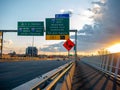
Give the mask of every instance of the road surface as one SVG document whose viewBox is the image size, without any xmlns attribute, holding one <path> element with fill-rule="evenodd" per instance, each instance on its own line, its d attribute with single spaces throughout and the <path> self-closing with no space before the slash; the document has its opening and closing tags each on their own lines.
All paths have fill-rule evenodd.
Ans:
<svg viewBox="0 0 120 90">
<path fill-rule="evenodd" d="M 27 61 L 11 62 L 1 62 L 0 65 L 0 90 L 9 90 L 18 86 L 30 80 L 34 79 L 34 78 L 39 76 L 47 72 L 60 66 L 70 61 L 57 61 L 57 60 L 52 61 L 46 60 L 48 61 Z"/>
</svg>

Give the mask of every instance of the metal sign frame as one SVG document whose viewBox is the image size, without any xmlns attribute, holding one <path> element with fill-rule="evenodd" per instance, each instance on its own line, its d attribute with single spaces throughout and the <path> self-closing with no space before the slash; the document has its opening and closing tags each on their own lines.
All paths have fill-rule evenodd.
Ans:
<svg viewBox="0 0 120 90">
<path fill-rule="evenodd" d="M 75 60 L 77 60 L 77 30 L 69 30 L 69 32 L 75 32 L 75 48 L 76 46 L 75 51 Z M 2 40 L 4 37 L 4 32 L 11 32 L 17 32 L 17 30 L 0 30 L 0 32 L 3 32 L 2 35 L 3 33 Z M 1 54 L 1 59 L 2 57 L 2 52 Z M 2 41 L 2 45 L 3 47 L 3 43 Z M 45 29 L 44 32 L 46 32 Z M 2 50 L 2 49 L 1 48 L 1 50 Z"/>
</svg>

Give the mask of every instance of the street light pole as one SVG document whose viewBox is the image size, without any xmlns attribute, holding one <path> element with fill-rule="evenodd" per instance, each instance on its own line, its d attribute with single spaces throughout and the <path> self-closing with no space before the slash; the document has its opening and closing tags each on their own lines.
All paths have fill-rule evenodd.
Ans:
<svg viewBox="0 0 120 90">
<path fill-rule="evenodd" d="M 33 51 L 34 43 L 34 37 L 33 35 L 32 42 L 32 58 L 34 55 Z"/>
</svg>

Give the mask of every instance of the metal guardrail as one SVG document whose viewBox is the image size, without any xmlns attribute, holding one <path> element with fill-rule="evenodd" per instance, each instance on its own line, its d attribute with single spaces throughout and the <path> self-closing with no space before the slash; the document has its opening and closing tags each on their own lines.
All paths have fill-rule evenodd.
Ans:
<svg viewBox="0 0 120 90">
<path fill-rule="evenodd" d="M 115 54 L 109 54 L 107 55 L 95 56 L 83 58 L 82 61 L 87 64 L 105 73 L 106 74 L 107 74 L 116 79 L 120 81 L 120 56 L 116 56 Z"/>
<path fill-rule="evenodd" d="M 58 82 L 59 79 L 60 81 L 60 77 L 61 79 L 63 75 L 64 76 L 66 72 L 67 74 L 67 70 L 68 72 L 73 65 L 73 63 L 71 63 L 68 67 L 55 78 L 44 90 L 51 90 L 54 85 Z"/>
<path fill-rule="evenodd" d="M 65 77 L 64 81 L 61 86 L 60 90 L 67 90 L 71 90 L 72 88 L 72 86 L 73 78 L 76 66 L 76 63 L 73 63 L 73 65 L 68 73 Z M 56 90 L 59 90 L 59 89 L 56 88 Z"/>
<path fill-rule="evenodd" d="M 72 61 L 68 63 L 59 67 L 58 68 L 51 71 L 41 76 L 36 78 L 21 85 L 13 89 L 14 90 L 51 90 L 51 88 L 55 86 L 55 85 L 58 81 L 59 79 L 60 81 L 61 77 L 63 77 L 70 69 L 73 65 L 74 62 Z"/>
</svg>

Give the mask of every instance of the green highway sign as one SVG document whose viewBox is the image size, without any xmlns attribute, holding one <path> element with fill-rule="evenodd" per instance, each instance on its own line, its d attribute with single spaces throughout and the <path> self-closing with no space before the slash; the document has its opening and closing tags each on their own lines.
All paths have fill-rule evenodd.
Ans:
<svg viewBox="0 0 120 90">
<path fill-rule="evenodd" d="M 18 22 L 18 35 L 23 36 L 43 36 L 44 34 L 44 22 Z"/>
<path fill-rule="evenodd" d="M 66 41 L 69 37 L 69 18 L 46 18 L 46 40 L 65 40 L 66 38 Z"/>
</svg>

